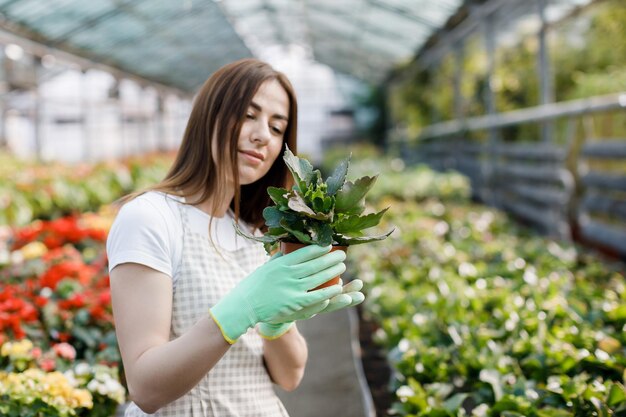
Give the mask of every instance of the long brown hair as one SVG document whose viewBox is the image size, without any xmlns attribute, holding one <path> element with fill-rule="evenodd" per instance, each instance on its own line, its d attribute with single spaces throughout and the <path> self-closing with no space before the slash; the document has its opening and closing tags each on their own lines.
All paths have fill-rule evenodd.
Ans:
<svg viewBox="0 0 626 417">
<path fill-rule="evenodd" d="M 226 65 L 219 69 L 206 81 L 197 94 L 176 159 L 163 180 L 145 191 L 158 191 L 185 197 L 193 195 L 201 195 L 196 201 L 185 201 L 190 204 L 198 204 L 204 202 L 211 196 L 220 196 L 226 175 L 226 169 L 224 164 L 217 165 L 214 161 L 225 161 L 229 156 L 235 188 L 235 194 L 231 204 L 236 220 L 241 219 L 254 228 L 265 229 L 261 211 L 271 203 L 266 190 L 268 186 L 287 187 L 291 186 L 291 178 L 282 157 L 278 157 L 266 175 L 252 184 L 240 186 L 237 161 L 238 155 L 237 149 L 240 130 L 253 97 L 263 82 L 277 80 L 289 96 L 288 124 L 284 133 L 284 141 L 294 153 L 297 149 L 297 101 L 293 87 L 285 75 L 275 70 L 268 64 L 256 59 L 243 59 Z M 213 141 L 218 141 L 216 148 L 218 154 L 214 157 L 211 145 Z M 214 197 L 212 209 L 214 213 L 219 202 Z"/>
</svg>

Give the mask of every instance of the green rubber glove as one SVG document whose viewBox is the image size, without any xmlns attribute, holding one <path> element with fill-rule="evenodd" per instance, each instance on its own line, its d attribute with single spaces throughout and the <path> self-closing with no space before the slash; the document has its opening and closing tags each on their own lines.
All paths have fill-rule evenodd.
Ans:
<svg viewBox="0 0 626 417">
<path fill-rule="evenodd" d="M 364 294 L 360 291 L 363 287 L 363 281 L 356 279 L 342 287 L 342 293 L 333 297 L 329 300 L 324 300 L 310 306 L 304 308 L 292 314 L 280 315 L 269 321 L 260 323 L 258 327 L 259 334 L 266 339 L 271 340 L 278 338 L 287 332 L 292 326 L 296 320 L 304 320 L 309 319 L 320 313 L 327 313 L 339 310 L 345 308 L 355 306 L 363 302 L 365 298 Z M 340 285 L 344 282 L 340 281 Z"/>
<path fill-rule="evenodd" d="M 271 321 L 276 317 L 292 314 L 304 308 L 327 300 L 341 293 L 342 287 L 337 285 L 310 292 L 309 291 L 345 271 L 345 252 L 341 251 L 330 252 L 331 246 L 324 247 L 310 245 L 286 255 L 274 257 L 241 281 L 225 296 L 210 309 L 210 313 L 228 343 L 232 344 L 250 328 L 263 321 Z"/>
</svg>

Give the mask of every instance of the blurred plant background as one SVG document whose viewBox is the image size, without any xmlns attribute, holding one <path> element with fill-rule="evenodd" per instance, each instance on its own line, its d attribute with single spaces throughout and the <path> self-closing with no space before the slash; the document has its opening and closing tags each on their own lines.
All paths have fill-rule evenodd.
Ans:
<svg viewBox="0 0 626 417">
<path fill-rule="evenodd" d="M 369 195 L 369 211 L 391 207 L 379 231 L 397 228 L 386 242 L 349 250 L 350 271 L 366 282 L 367 299 L 361 316 L 376 329 L 372 337 L 392 368 L 392 380 L 383 382 L 394 404 L 379 415 L 507 417 L 626 416 L 626 288 L 624 263 L 573 243 L 544 236 L 519 224 L 504 212 L 479 204 L 469 178 L 455 171 L 437 171 L 426 165 L 413 165 L 406 152 L 390 149 L 389 137 L 416 138 L 428 125 L 487 114 L 490 86 L 498 113 L 540 105 L 538 22 L 523 20 L 524 14 L 497 23 L 492 79 L 488 79 L 489 62 L 484 33 L 477 29 L 462 37 L 463 52 L 453 48 L 425 67 L 409 56 L 383 78 L 346 81 L 346 69 L 370 70 L 390 52 L 379 46 L 376 53 L 364 52 L 364 61 L 345 60 L 335 76 L 329 68 L 309 60 L 291 60 L 309 54 L 302 46 L 289 45 L 289 57 L 276 60 L 302 92 L 300 127 L 301 155 L 319 162 L 326 175 L 351 152 L 350 178 L 381 172 Z M 0 151 L 0 416 L 112 416 L 129 398 L 114 330 L 105 244 L 108 231 L 117 211 L 116 199 L 162 180 L 174 157 L 173 150 L 179 142 L 191 100 L 190 90 L 176 97 L 108 75 L 98 104 L 76 94 L 47 106 L 60 112 L 52 123 L 62 133 L 39 148 L 39 159 L 28 159 L 18 152 Z M 552 101 L 558 102 L 626 91 L 626 1 L 620 0 L 580 1 L 565 19 L 551 20 L 547 28 Z M 576 155 L 585 138 L 626 138 L 626 116 L 622 110 L 574 117 L 574 124 L 556 120 L 552 143 L 568 148 L 567 168 L 576 175 L 590 167 L 605 169 L 617 178 L 615 212 L 623 213 L 625 159 L 592 161 L 584 168 Z M 8 122 L 1 133 L 18 132 L 15 143 L 27 143 L 32 129 L 14 129 L 17 123 L 37 114 L 30 88 L 10 80 L 0 86 Z M 92 71 L 54 61 L 48 54 L 32 59 L 50 79 L 71 71 L 74 81 L 91 82 Z M 540 141 L 537 123 L 503 127 L 499 133 L 504 144 Z M 5 71 L 13 64 L 16 74 L 27 74 L 25 51 L 8 44 L 2 59 Z M 242 2 L 224 0 L 203 4 L 236 13 Z M 267 1 L 260 15 L 276 13 L 293 2 Z M 415 7 L 415 2 L 369 1 L 368 8 L 393 4 L 392 8 Z M 65 145 L 70 124 L 85 149 Z M 339 99 L 334 87 L 312 88 L 313 83 L 332 80 L 348 99 Z M 66 164 L 49 157 L 67 153 L 81 160 Z M 105 137 L 114 138 L 119 152 L 114 161 L 111 153 Z M 461 139 L 487 139 L 486 131 L 475 131 Z M 185 16 L 202 2 L 182 2 Z M 99 124 L 107 116 L 116 123 L 108 131 Z M 533 8 L 537 1 L 503 2 Z M 328 18 L 352 16 L 352 10 L 342 14 L 325 12 Z M 349 2 L 335 2 L 334 7 L 351 7 Z M 431 4 L 444 9 L 451 0 Z M 0 8 L 20 4 L 1 1 Z M 335 32 L 327 44 L 339 43 Z M 453 93 L 457 81 L 461 100 Z M 73 94 L 84 84 L 72 84 Z M 2 89 L 18 85 L 10 94 Z M 326 132 L 319 142 L 311 138 Z M 165 10 L 175 3 L 160 3 Z"/>
<path fill-rule="evenodd" d="M 626 31 L 626 3 L 620 0 L 607 0 L 597 4 L 586 12 L 551 27 L 549 35 L 550 64 L 554 81 L 555 101 L 563 101 L 611 93 L 626 90 Z M 433 71 L 415 71 L 413 76 L 390 88 L 389 113 L 393 124 L 399 124 L 407 127 L 409 136 L 416 136 L 422 128 L 434 122 L 456 118 L 452 85 L 456 68 L 454 55 L 447 55 Z M 523 30 L 510 41 L 500 43 L 497 48 L 493 88 L 496 100 L 496 109 L 501 112 L 539 105 L 537 66 L 538 43 L 534 34 L 536 29 L 532 28 L 527 33 Z M 475 34 L 466 40 L 462 63 L 464 73 L 461 88 L 463 99 L 462 114 L 466 116 L 477 116 L 487 113 L 484 90 L 487 79 L 487 56 L 482 38 Z M 502 136 L 509 142 L 536 136 L 532 126 L 508 129 Z M 617 136 L 626 134 L 626 124 L 622 115 L 605 127 Z M 564 132 L 555 136 L 562 139 Z M 601 119 L 596 124 L 605 124 Z"/>
</svg>

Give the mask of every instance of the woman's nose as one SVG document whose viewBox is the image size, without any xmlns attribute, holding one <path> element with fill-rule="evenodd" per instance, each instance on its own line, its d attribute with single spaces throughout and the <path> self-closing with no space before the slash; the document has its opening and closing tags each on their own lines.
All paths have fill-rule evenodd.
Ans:
<svg viewBox="0 0 626 417">
<path fill-rule="evenodd" d="M 265 143 L 266 142 L 270 140 L 271 134 L 269 126 L 265 123 L 261 122 L 257 123 L 253 132 L 253 138 L 252 136 L 253 141 Z"/>
</svg>

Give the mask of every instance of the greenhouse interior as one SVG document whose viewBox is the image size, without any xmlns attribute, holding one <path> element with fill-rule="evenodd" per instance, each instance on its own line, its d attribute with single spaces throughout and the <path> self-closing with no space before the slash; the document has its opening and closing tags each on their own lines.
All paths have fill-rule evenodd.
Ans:
<svg viewBox="0 0 626 417">
<path fill-rule="evenodd" d="M 0 0 L 0 401 L 0 416 L 290 416 L 294 417 L 473 416 L 626 416 L 626 0 Z M 316 287 L 339 273 L 342 278 L 322 289 Z M 304 246 L 289 254 L 287 244 Z"/>
</svg>

